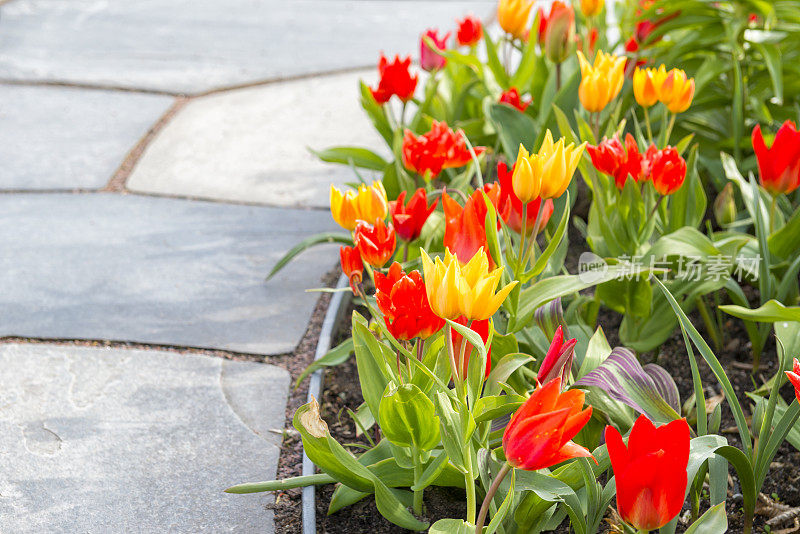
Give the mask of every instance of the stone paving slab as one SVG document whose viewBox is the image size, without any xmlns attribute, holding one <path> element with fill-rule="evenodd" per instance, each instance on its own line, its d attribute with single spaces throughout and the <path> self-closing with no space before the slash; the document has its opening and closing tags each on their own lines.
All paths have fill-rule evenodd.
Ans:
<svg viewBox="0 0 800 534">
<path fill-rule="evenodd" d="M 0 189 L 15 190 L 95 189 L 104 187 L 130 150 L 169 107 L 174 99 L 165 96 L 62 87 L 33 87 L 0 85 L 0 162 Z"/>
<path fill-rule="evenodd" d="M 177 92 L 194 93 L 261 80 L 283 78 L 377 64 L 378 52 L 418 54 L 418 37 L 428 26 L 452 27 L 454 18 L 471 11 L 482 17 L 492 12 L 495 0 L 462 2 L 422 0 L 412 1 L 384 0 L 140 0 L 135 2 L 96 0 L 16 0 L 2 6 L 0 17 L 0 79 L 63 81 Z"/>
<path fill-rule="evenodd" d="M 319 286 L 321 277 L 339 261 L 333 245 L 311 249 L 266 284 L 265 275 L 287 250 L 309 235 L 336 228 L 327 211 L 292 210 L 148 197 L 99 193 L 94 194 L 30 194 L 0 195 L 0 304 L 0 336 L 114 340 L 220 349 L 263 354 L 285 353 L 294 349 L 304 334 L 319 294 L 304 291 Z"/>
<path fill-rule="evenodd" d="M 272 499 L 269 495 L 228 495 L 221 491 L 232 484 L 275 477 L 281 438 L 268 430 L 283 427 L 289 376 L 285 370 L 271 365 L 171 352 L 65 346 L 15 344 L 0 346 L 0 501 L 0 520 L 4 532 L 28 533 L 63 532 L 274 532 L 272 511 L 266 508 Z"/>
<path fill-rule="evenodd" d="M 329 207 L 329 185 L 358 181 L 350 167 L 320 162 L 307 148 L 322 149 L 334 145 L 366 146 L 387 157 L 390 150 L 374 129 L 359 104 L 359 79 L 372 84 L 377 76 L 377 69 L 355 73 L 332 75 L 237 90 L 195 99 L 179 111 L 166 127 L 153 139 L 142 155 L 127 183 L 129 189 L 142 192 L 215 199 L 263 203 L 268 205 Z M 372 172 L 363 171 L 362 176 L 368 180 Z"/>
</svg>

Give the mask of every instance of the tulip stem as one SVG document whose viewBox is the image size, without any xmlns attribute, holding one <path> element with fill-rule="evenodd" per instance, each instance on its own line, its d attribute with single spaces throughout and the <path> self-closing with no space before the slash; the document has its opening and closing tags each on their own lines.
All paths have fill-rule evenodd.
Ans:
<svg viewBox="0 0 800 534">
<path fill-rule="evenodd" d="M 423 473 L 423 467 L 419 453 L 416 447 L 412 448 L 414 467 L 414 487 L 417 487 Z M 424 488 L 418 488 L 413 491 L 413 510 L 416 515 L 421 515 L 422 511 Z"/>
<path fill-rule="evenodd" d="M 666 129 L 663 142 L 664 148 L 669 145 L 669 141 L 671 134 L 673 128 L 675 123 L 676 118 L 676 114 L 671 114 L 671 116 Z"/>
<path fill-rule="evenodd" d="M 776 205 L 777 195 L 773 194 L 771 203 L 770 207 L 769 218 L 769 233 L 772 234 L 774 230 L 774 225 L 776 209 Z"/>
<path fill-rule="evenodd" d="M 462 387 L 459 376 L 458 369 L 456 362 L 453 344 L 452 329 L 451 325 L 447 322 L 446 329 L 446 344 L 451 366 L 453 380 L 460 399 L 462 397 L 461 393 Z"/>
<path fill-rule="evenodd" d="M 562 65 L 560 62 L 556 64 L 556 91 L 557 93 L 560 89 L 562 84 Z"/>
<path fill-rule="evenodd" d="M 600 112 L 593 112 L 593 130 L 595 138 L 595 142 L 599 144 L 600 138 Z"/>
<path fill-rule="evenodd" d="M 644 115 L 649 142 L 652 146 L 653 142 L 653 137 L 651 123 L 649 115 L 648 109 L 646 106 L 644 109 Z"/>
<path fill-rule="evenodd" d="M 479 513 L 476 525 L 475 534 L 481 534 L 492 500 L 502 482 L 511 469 L 511 465 L 507 463 L 504 463 L 487 492 Z"/>
</svg>

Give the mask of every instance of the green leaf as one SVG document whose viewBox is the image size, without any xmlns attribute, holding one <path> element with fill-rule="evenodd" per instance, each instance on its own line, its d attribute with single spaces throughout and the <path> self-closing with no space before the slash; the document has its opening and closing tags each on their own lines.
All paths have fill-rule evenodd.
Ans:
<svg viewBox="0 0 800 534">
<path fill-rule="evenodd" d="M 532 268 L 529 272 L 525 273 L 526 277 L 533 277 L 539 275 L 547 266 L 549 260 L 561 242 L 565 233 L 570 214 L 569 203 L 569 192 L 565 193 L 567 199 L 561 219 L 557 228 L 544 251 L 541 252 Z"/>
<path fill-rule="evenodd" d="M 537 126 L 531 117 L 526 114 L 508 106 L 490 101 L 485 108 L 486 115 L 498 133 L 505 154 L 510 158 L 515 159 L 521 144 L 531 151 L 535 150 Z"/>
<path fill-rule="evenodd" d="M 497 82 L 503 90 L 507 90 L 509 87 L 509 78 L 500 60 L 495 42 L 491 38 L 488 32 L 484 32 L 484 39 L 487 55 L 487 64 Z"/>
<path fill-rule="evenodd" d="M 517 410 L 526 399 L 520 395 L 494 395 L 490 396 L 484 396 L 477 400 L 472 410 L 473 415 L 476 423 L 492 420 Z"/>
<path fill-rule="evenodd" d="M 620 266 L 610 266 L 606 269 L 589 274 L 573 275 L 559 275 L 541 280 L 522 291 L 520 297 L 520 304 L 517 316 L 510 319 L 507 332 L 517 332 L 526 326 L 532 319 L 536 309 L 557 297 L 563 297 L 604 282 L 615 279 L 630 272 L 631 266 L 618 265 Z"/>
<path fill-rule="evenodd" d="M 435 409 L 432 401 L 414 384 L 403 384 L 399 386 L 390 383 L 380 402 L 379 411 L 379 420 L 381 430 L 388 440 L 397 446 L 406 447 L 414 447 L 422 451 L 427 451 L 432 449 L 440 443 L 439 419 L 435 414 Z"/>
<path fill-rule="evenodd" d="M 711 507 L 696 521 L 686 530 L 686 534 L 724 534 L 727 530 L 728 525 L 727 520 L 727 514 L 724 502 Z"/>
<path fill-rule="evenodd" d="M 781 321 L 791 321 L 800 322 L 800 306 L 787 307 L 774 300 L 770 300 L 757 309 L 750 309 L 742 306 L 734 305 L 720 305 L 719 309 L 729 314 L 742 319 L 760 322 L 771 323 Z"/>
<path fill-rule="evenodd" d="M 353 320 L 353 339 L 360 384 L 363 397 L 370 410 L 374 414 L 378 414 L 380 403 L 389 381 L 390 373 L 385 362 L 387 357 L 391 358 L 392 354 L 384 355 L 384 351 L 392 352 L 379 342 L 365 324 L 363 318 L 354 311 Z"/>
<path fill-rule="evenodd" d="M 295 388 L 299 387 L 300 383 L 310 374 L 319 369 L 325 367 L 331 367 L 339 365 L 343 363 L 349 359 L 354 350 L 353 342 L 353 338 L 349 338 L 340 344 L 326 353 L 325 355 L 311 363 L 301 374 L 298 378 L 295 384 Z"/>
<path fill-rule="evenodd" d="M 317 473 L 319 474 L 293 477 L 281 480 L 276 480 L 252 483 L 246 483 L 233 486 L 224 490 L 226 493 L 239 494 L 245 494 L 270 491 L 279 491 L 306 486 L 328 484 L 335 482 L 332 477 L 324 473 Z"/>
<path fill-rule="evenodd" d="M 333 163 L 352 165 L 359 168 L 363 168 L 382 172 L 388 163 L 380 156 L 374 152 L 368 149 L 360 147 L 344 146 L 337 146 L 318 151 L 310 149 L 308 150 L 323 161 Z"/>
<path fill-rule="evenodd" d="M 359 84 L 361 105 L 364 110 L 372 122 L 378 132 L 390 148 L 392 147 L 394 134 L 389 122 L 385 111 L 383 107 L 377 103 L 373 96 L 370 88 L 362 81 Z"/>
<path fill-rule="evenodd" d="M 800 248 L 800 207 L 798 207 L 784 226 L 770 235 L 768 239 L 768 246 L 771 253 L 780 258 L 795 258 Z"/>
<path fill-rule="evenodd" d="M 752 446 L 747 421 L 732 385 L 723 367 L 708 345 L 688 318 L 672 295 L 660 280 L 654 277 L 652 278 L 663 292 L 678 318 L 681 328 L 688 336 L 697 348 L 721 385 L 736 422 L 740 437 L 748 455 L 752 454 Z"/>
<path fill-rule="evenodd" d="M 493 516 L 491 521 L 485 531 L 485 534 L 494 534 L 502 524 L 512 505 L 514 498 L 515 474 L 516 470 L 512 469 L 510 483 L 510 487 L 501 505 L 498 510 Z"/>
<path fill-rule="evenodd" d="M 352 236 L 330 232 L 313 235 L 303 240 L 291 249 L 277 262 L 268 275 L 266 280 L 269 280 L 291 261 L 297 256 L 309 248 L 317 245 L 335 243 L 340 243 L 344 245 L 353 246 Z"/>
<path fill-rule="evenodd" d="M 428 534 L 473 534 L 476 527 L 460 519 L 440 519 L 433 524 L 429 529 Z"/>
</svg>

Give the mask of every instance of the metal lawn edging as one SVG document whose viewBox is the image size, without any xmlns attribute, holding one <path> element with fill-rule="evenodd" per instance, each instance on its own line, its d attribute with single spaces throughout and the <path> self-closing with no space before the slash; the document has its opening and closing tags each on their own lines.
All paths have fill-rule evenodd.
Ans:
<svg viewBox="0 0 800 534">
<path fill-rule="evenodd" d="M 315 361 L 321 358 L 330 350 L 335 331 L 340 321 L 342 312 L 346 309 L 352 293 L 341 290 L 349 286 L 349 279 L 343 274 L 340 278 L 336 287 L 338 291 L 333 294 L 322 324 L 315 352 Z M 302 534 L 316 534 L 315 493 L 315 485 L 310 485 L 303 488 L 302 493 Z M 319 399 L 321 395 L 323 373 L 325 369 L 319 369 L 310 375 L 307 402 L 314 398 Z M 314 463 L 308 457 L 304 450 L 302 464 L 302 476 L 314 475 L 316 471 Z"/>
</svg>

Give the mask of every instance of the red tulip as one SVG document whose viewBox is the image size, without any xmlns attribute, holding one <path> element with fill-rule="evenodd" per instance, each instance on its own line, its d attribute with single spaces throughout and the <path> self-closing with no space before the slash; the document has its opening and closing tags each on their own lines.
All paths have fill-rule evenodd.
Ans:
<svg viewBox="0 0 800 534">
<path fill-rule="evenodd" d="M 396 201 L 391 201 L 389 205 L 392 221 L 398 236 L 405 241 L 410 242 L 418 238 L 424 225 L 431 213 L 435 210 L 438 200 L 434 201 L 429 207 L 427 204 L 427 196 L 424 188 L 419 188 L 410 198 L 407 205 L 405 203 L 406 191 L 401 192 Z"/>
<path fill-rule="evenodd" d="M 597 146 L 588 145 L 587 150 L 596 169 L 601 172 L 613 177 L 618 188 L 623 189 L 629 175 L 636 183 L 644 179 L 643 159 L 640 153 L 636 142 L 631 134 L 627 134 L 624 147 L 616 133 L 611 140 L 606 138 Z"/>
<path fill-rule="evenodd" d="M 685 160 L 681 157 L 675 148 L 668 146 L 661 150 L 656 149 L 655 145 L 651 145 L 648 150 L 645 156 L 646 160 L 646 165 L 649 171 L 649 175 L 657 192 L 663 195 L 668 195 L 673 193 L 681 187 L 685 179 L 687 168 Z"/>
<path fill-rule="evenodd" d="M 482 25 L 479 19 L 472 15 L 468 15 L 462 20 L 458 20 L 457 39 L 458 44 L 462 46 L 473 46 L 481 40 L 483 33 Z"/>
<path fill-rule="evenodd" d="M 464 357 L 461 372 L 463 377 L 467 376 L 469 362 L 473 349 L 471 345 L 454 329 L 452 331 L 452 338 L 456 356 L 460 355 L 461 343 L 467 343 L 464 352 Z M 484 344 L 488 341 L 490 329 L 490 319 L 473 321 L 469 328 L 480 336 Z M 488 346 L 487 358 L 484 378 L 489 376 L 492 367 L 491 362 L 491 346 Z M 458 324 L 466 326 L 468 321 L 462 316 L 455 320 Z"/>
<path fill-rule="evenodd" d="M 444 327 L 445 321 L 434 314 L 429 304 L 423 279 L 417 269 L 405 274 L 400 264 L 395 262 L 389 269 L 388 276 L 379 272 L 375 272 L 376 300 L 379 308 L 384 315 L 384 320 L 390 333 L 399 340 L 408 340 L 418 337 L 426 339 Z"/>
<path fill-rule="evenodd" d="M 396 245 L 396 235 L 392 224 L 387 225 L 379 218 L 373 226 L 364 221 L 358 221 L 354 231 L 354 243 L 362 258 L 365 262 L 374 267 L 382 267 L 391 258 L 394 253 Z"/>
<path fill-rule="evenodd" d="M 800 363 L 797 358 L 793 358 L 793 367 L 792 371 L 785 371 L 788 378 L 795 390 L 795 395 L 800 403 Z"/>
<path fill-rule="evenodd" d="M 761 183 L 763 187 L 772 194 L 790 193 L 800 186 L 800 134 L 792 121 L 787 120 L 778 131 L 771 147 L 767 148 L 763 138 L 760 125 L 756 126 L 752 133 L 752 142 L 757 159 Z"/>
<path fill-rule="evenodd" d="M 430 46 L 426 42 L 425 38 L 428 37 L 434 44 L 436 50 L 442 51 L 446 49 L 446 43 L 450 36 L 450 32 L 439 38 L 437 29 L 428 29 L 423 35 L 420 40 L 420 65 L 424 70 L 429 71 L 437 70 L 443 68 L 446 63 L 446 58 L 440 55 Z"/>
<path fill-rule="evenodd" d="M 590 452 L 585 448 L 571 441 L 590 419 L 592 411 L 591 407 L 582 410 L 585 396 L 583 391 L 575 389 L 561 393 L 561 378 L 556 378 L 536 389 L 530 397 L 515 413 L 506 427 L 503 437 L 503 447 L 508 463 L 516 468 L 533 471 L 550 467 L 566 460 L 578 457 L 591 457 Z"/>
<path fill-rule="evenodd" d="M 642 414 L 636 421 L 631 431 L 626 448 L 619 431 L 607 425 L 605 435 L 608 452 L 616 479 L 617 505 L 618 511 L 623 520 L 640 530 L 655 530 L 669 523 L 682 510 L 687 484 L 687 466 L 690 448 L 690 428 L 683 418 L 657 428 Z"/>
<path fill-rule="evenodd" d="M 488 210 L 483 196 L 485 192 L 493 204 L 497 207 L 500 191 L 500 187 L 496 184 L 486 184 L 483 189 L 476 190 L 462 208 L 452 197 L 443 191 L 442 200 L 446 223 L 445 227 L 444 244 L 458 259 L 461 264 L 467 263 L 481 247 L 488 251 L 488 245 L 485 227 L 485 218 Z M 490 254 L 488 256 L 491 270 L 495 267 Z"/>
<path fill-rule="evenodd" d="M 504 103 L 516 108 L 523 113 L 532 102 L 530 98 L 523 102 L 517 89 L 518 88 L 512 87 L 502 93 L 499 99 L 499 103 Z"/>
<path fill-rule="evenodd" d="M 377 88 L 370 90 L 373 96 L 378 104 L 386 104 L 394 94 L 405 103 L 413 97 L 418 81 L 418 75 L 412 77 L 409 70 L 411 60 L 410 56 L 401 61 L 399 56 L 395 56 L 394 62 L 390 63 L 382 53 L 378 66 L 380 78 Z"/>
<path fill-rule="evenodd" d="M 354 247 L 340 247 L 340 260 L 343 273 L 348 277 L 353 294 L 358 294 L 357 286 L 363 281 L 363 263 L 359 252 Z"/>
<path fill-rule="evenodd" d="M 507 225 L 517 233 L 522 233 L 522 202 L 514 193 L 512 181 L 514 165 L 509 170 L 504 162 L 499 162 L 497 168 L 498 178 L 500 186 L 500 199 L 498 205 L 498 213 Z M 526 235 L 530 235 L 533 231 L 540 207 L 542 203 L 541 198 L 537 198 L 527 204 L 526 213 Z M 540 232 L 545 228 L 553 212 L 553 203 L 551 199 L 545 200 L 539 227 Z"/>
<path fill-rule="evenodd" d="M 546 383 L 555 378 L 560 377 L 562 385 L 566 385 L 567 378 L 570 376 L 575 347 L 577 342 L 576 339 L 571 339 L 564 342 L 563 331 L 562 326 L 559 325 L 556 331 L 548 351 L 541 365 L 536 379 L 541 383 Z"/>
<path fill-rule="evenodd" d="M 409 130 L 405 130 L 402 149 L 402 157 L 404 166 L 427 179 L 435 178 L 443 169 L 460 167 L 465 165 L 471 160 L 471 156 L 462 133 L 457 133 L 450 129 L 445 122 L 433 121 L 430 131 L 417 137 Z M 485 147 L 473 147 L 477 156 L 485 152 Z"/>
</svg>

